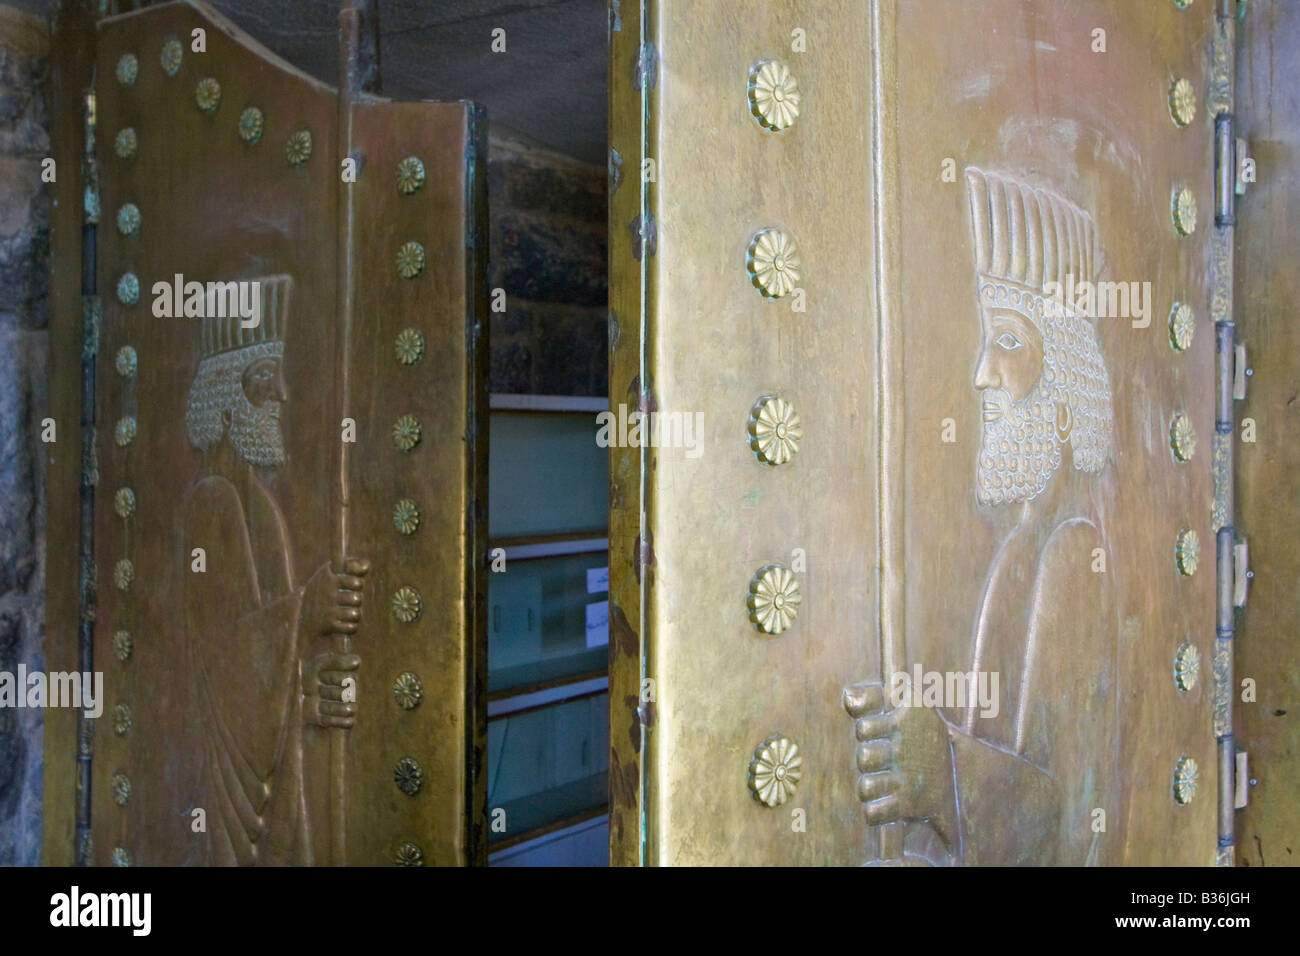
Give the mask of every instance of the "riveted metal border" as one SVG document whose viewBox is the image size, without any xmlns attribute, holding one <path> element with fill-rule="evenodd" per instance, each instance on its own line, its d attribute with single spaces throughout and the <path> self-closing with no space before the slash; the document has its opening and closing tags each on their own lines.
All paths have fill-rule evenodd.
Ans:
<svg viewBox="0 0 1300 956">
<path fill-rule="evenodd" d="M 643 160 L 654 157 L 659 89 L 658 0 L 625 0 L 611 3 L 610 30 L 608 143 L 611 175 L 608 224 L 609 276 L 610 408 L 623 403 L 644 411 L 654 403 L 651 372 L 655 364 L 654 306 L 656 293 L 656 185 L 641 174 Z M 655 672 L 654 645 L 650 631 L 651 570 L 655 560 L 650 528 L 653 522 L 650 458 L 641 447 L 610 447 L 610 760 L 609 780 L 611 865 L 644 865 L 655 858 L 655 830 L 649 788 L 655 745 L 655 700 L 642 700 L 645 683 Z"/>
<path fill-rule="evenodd" d="M 98 175 L 95 155 L 96 99 L 93 88 L 85 93 L 83 101 L 83 176 L 87 185 L 83 216 L 81 255 L 81 292 L 86 311 L 82 327 L 80 432 L 86 460 L 93 460 L 96 431 L 95 381 L 99 330 L 96 278 L 96 246 L 99 198 L 91 199 L 92 186 L 97 193 Z M 91 864 L 89 843 L 91 820 L 92 747 L 78 746 L 76 771 L 75 862 L 79 867 Z M 79 488 L 79 559 L 88 581 L 94 576 L 94 495 L 98 477 L 97 470 L 83 467 Z M 93 672 L 95 608 L 95 589 L 84 585 L 80 590 L 80 610 L 78 628 L 78 670 L 85 675 Z M 77 716 L 78 741 L 89 740 L 92 720 L 81 709 Z"/>
<path fill-rule="evenodd" d="M 47 185 L 51 203 L 48 389 L 48 414 L 67 430 L 82 420 L 83 368 L 86 361 L 84 278 L 94 282 L 93 260 L 87 256 L 86 192 L 98 182 L 87 167 L 85 96 L 94 86 L 95 6 L 91 0 L 65 0 L 54 17 L 48 46 L 50 144 L 60 175 L 56 184 Z M 93 562 L 84 561 L 82 502 L 86 500 L 87 442 L 94 442 L 93 429 L 79 428 L 80 454 L 53 454 L 46 458 L 46 582 L 44 655 L 46 671 L 80 670 L 86 612 L 93 613 Z M 41 855 L 44 866 L 67 866 L 89 859 L 88 830 L 89 791 L 84 785 L 90 764 L 80 759 L 82 732 L 80 710 L 50 707 L 43 714 L 44 735 Z"/>
<path fill-rule="evenodd" d="M 1233 593 L 1234 571 L 1234 431 L 1233 382 L 1235 367 L 1235 321 L 1233 311 L 1233 246 L 1235 223 L 1235 198 L 1236 144 L 1233 114 L 1234 94 L 1236 0 L 1218 0 L 1215 13 L 1209 104 L 1214 120 L 1215 220 L 1211 235 L 1212 284 L 1210 309 L 1215 323 L 1218 383 L 1214 442 L 1212 518 L 1216 533 L 1217 573 L 1217 618 L 1213 655 L 1212 721 L 1218 756 L 1218 835 L 1214 858 L 1216 865 L 1234 864 L 1234 787 L 1235 761 L 1232 711 L 1234 614 Z"/>
</svg>

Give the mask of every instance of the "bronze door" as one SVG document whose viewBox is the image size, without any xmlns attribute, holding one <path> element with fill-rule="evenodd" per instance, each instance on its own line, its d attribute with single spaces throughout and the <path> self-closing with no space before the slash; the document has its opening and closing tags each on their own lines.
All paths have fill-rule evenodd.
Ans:
<svg viewBox="0 0 1300 956">
<path fill-rule="evenodd" d="M 182 1 L 100 21 L 97 32 L 93 163 L 98 171 L 97 287 L 87 299 L 95 419 L 83 493 L 93 494 L 93 566 L 99 579 L 82 612 L 93 617 L 93 669 L 104 673 L 104 714 L 82 728 L 82 755 L 92 758 L 90 807 L 75 818 L 69 765 L 79 746 L 67 720 L 48 733 L 46 806 L 48 859 L 106 864 L 455 864 L 482 860 L 483 790 L 478 774 L 484 730 L 482 607 L 486 502 L 483 262 L 482 115 L 468 104 L 401 103 L 327 86 L 287 66 L 202 3 Z M 51 579 L 49 668 L 77 670 L 75 581 Z M 65 472 L 51 477 L 51 513 L 76 514 L 77 486 Z M 56 389 L 77 393 L 74 367 L 56 367 Z M 75 532 L 64 528 L 58 543 L 76 549 Z M 356 22 L 341 19 L 345 46 Z"/>
<path fill-rule="evenodd" d="M 1300 613 L 1300 595 L 1296 590 L 1295 530 L 1300 519 L 1300 445 L 1295 414 L 1294 358 L 1300 345 L 1295 324 L 1289 318 L 1296 296 L 1294 269 L 1279 266 L 1278 254 L 1295 246 L 1300 233 L 1291 208 L 1294 178 L 1285 175 L 1300 145 L 1300 83 L 1293 72 L 1276 70 L 1279 63 L 1294 60 L 1300 34 L 1300 8 L 1277 0 L 1250 5 L 1241 28 L 1241 65 L 1237 95 L 1238 134 L 1247 143 L 1256 168 L 1256 182 L 1244 182 L 1238 205 L 1236 297 L 1240 304 L 1239 335 L 1252 375 L 1242 377 L 1237 463 L 1239 524 L 1249 538 L 1249 564 L 1254 570 L 1251 582 L 1238 575 L 1247 609 L 1241 625 L 1236 673 L 1239 748 L 1248 754 L 1249 786 L 1237 784 L 1238 805 L 1248 800 L 1238 819 L 1239 865 L 1295 865 L 1293 836 L 1300 821 L 1300 808 L 1292 797 L 1300 783 L 1300 731 L 1290 719 L 1300 702 L 1300 669 L 1277 664 L 1295 658 L 1295 621 Z"/>
<path fill-rule="evenodd" d="M 1216 627 L 1216 532 L 1230 520 L 1214 509 L 1217 284 L 1231 291 L 1230 250 L 1215 222 L 1214 135 L 1232 55 L 1214 5 L 844 0 L 834 3 L 706 4 L 658 0 L 615 19 L 611 66 L 611 294 L 611 403 L 659 416 L 658 440 L 626 443 L 611 454 L 611 842 L 615 863 L 928 863 L 1209 864 L 1231 855 L 1220 833 L 1220 754 L 1232 748 L 1225 698 L 1231 663 Z M 688 454 L 669 437 L 673 417 L 701 414 L 703 454 Z"/>
</svg>

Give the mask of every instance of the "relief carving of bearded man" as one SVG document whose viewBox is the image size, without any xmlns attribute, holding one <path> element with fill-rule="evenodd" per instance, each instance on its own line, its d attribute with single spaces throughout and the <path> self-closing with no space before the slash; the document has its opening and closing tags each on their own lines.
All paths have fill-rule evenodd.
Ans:
<svg viewBox="0 0 1300 956">
<path fill-rule="evenodd" d="M 1055 292 L 1073 274 L 1075 281 L 1096 279 L 1101 259 L 1092 218 L 1060 195 L 975 169 L 966 172 L 975 251 L 981 343 L 972 381 L 980 400 L 982 431 L 975 466 L 974 505 L 1010 529 L 993 555 L 973 621 L 966 668 L 998 676 L 1001 696 L 994 716 L 972 707 L 944 710 L 918 705 L 888 707 L 881 684 L 854 685 L 845 691 L 845 706 L 856 721 L 860 797 L 869 823 L 905 822 L 906 858 L 933 863 L 1104 863 L 1123 840 L 1117 774 L 1118 710 L 1118 623 L 1105 516 L 1113 433 L 1110 379 L 1099 346 L 1095 317 Z M 1105 810 L 1105 832 L 1097 829 L 1097 809 Z"/>
<path fill-rule="evenodd" d="M 186 649 L 203 736 L 202 777 L 197 805 L 207 810 L 207 842 L 200 863 L 281 865 L 313 863 L 309 828 L 325 824 L 309 820 L 304 789 L 302 725 L 351 728 L 357 705 L 343 700 L 343 679 L 355 675 L 360 660 L 355 654 L 321 653 L 308 657 L 313 641 L 322 635 L 355 633 L 360 619 L 366 562 L 348 558 L 341 570 L 323 563 L 303 580 L 295 574 L 284 515 L 264 477 L 286 462 L 279 413 L 288 396 L 282 365 L 292 279 L 278 276 L 261 279 L 262 322 L 256 328 L 242 329 L 239 318 L 203 317 L 198 370 L 189 394 L 186 425 L 190 445 L 204 453 L 204 470 L 188 489 L 182 505 L 185 562 L 197 546 L 206 552 L 206 572 L 184 574 Z"/>
</svg>

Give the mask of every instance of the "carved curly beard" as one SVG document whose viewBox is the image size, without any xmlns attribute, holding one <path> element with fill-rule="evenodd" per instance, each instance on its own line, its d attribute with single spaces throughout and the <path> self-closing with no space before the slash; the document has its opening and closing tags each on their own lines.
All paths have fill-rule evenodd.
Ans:
<svg viewBox="0 0 1300 956">
<path fill-rule="evenodd" d="M 283 464 L 285 457 L 284 448 L 280 424 L 280 402 L 267 401 L 259 407 L 251 404 L 241 391 L 231 412 L 228 437 L 237 453 L 245 460 L 257 467 L 271 467 Z"/>
<path fill-rule="evenodd" d="M 1062 456 L 1055 430 L 1056 402 L 1050 398 L 1040 381 L 1023 400 L 1006 404 L 1006 413 L 998 420 L 984 424 L 977 466 L 976 485 L 977 500 L 983 505 L 997 505 L 1031 500 L 1042 492 L 1060 464 Z"/>
</svg>

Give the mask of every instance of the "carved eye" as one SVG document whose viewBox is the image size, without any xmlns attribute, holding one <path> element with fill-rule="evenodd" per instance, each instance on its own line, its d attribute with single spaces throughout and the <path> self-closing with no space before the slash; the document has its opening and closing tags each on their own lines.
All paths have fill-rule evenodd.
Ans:
<svg viewBox="0 0 1300 956">
<path fill-rule="evenodd" d="M 996 344 L 1006 351 L 1012 351 L 1021 348 L 1022 344 L 1018 338 L 1012 333 L 1008 332 L 1003 332 L 995 341 Z"/>
</svg>

